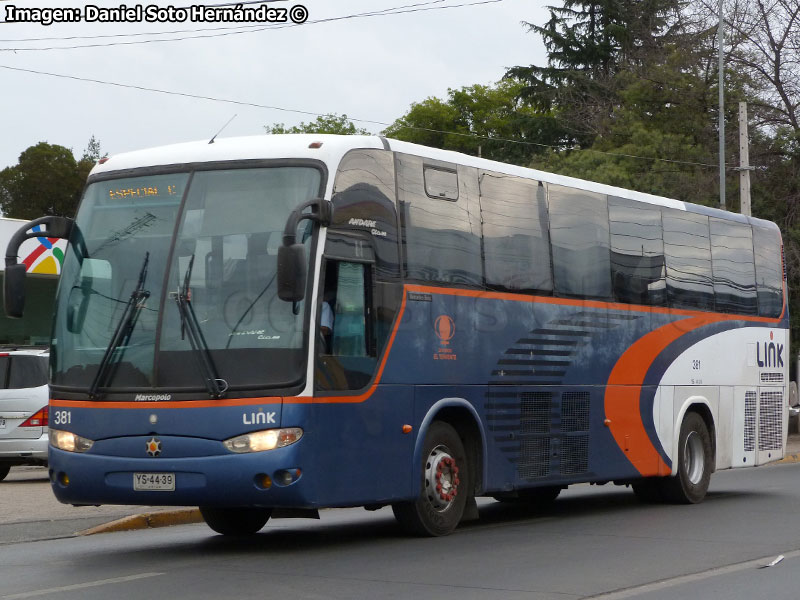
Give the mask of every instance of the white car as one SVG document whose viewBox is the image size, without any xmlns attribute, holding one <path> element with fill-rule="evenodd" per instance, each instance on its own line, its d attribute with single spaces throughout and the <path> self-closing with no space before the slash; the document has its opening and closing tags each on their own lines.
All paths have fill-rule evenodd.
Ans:
<svg viewBox="0 0 800 600">
<path fill-rule="evenodd" d="M 49 354 L 45 349 L 0 351 L 0 482 L 6 477 L 11 466 L 20 465 L 46 465 L 48 446 L 48 368 Z"/>
</svg>

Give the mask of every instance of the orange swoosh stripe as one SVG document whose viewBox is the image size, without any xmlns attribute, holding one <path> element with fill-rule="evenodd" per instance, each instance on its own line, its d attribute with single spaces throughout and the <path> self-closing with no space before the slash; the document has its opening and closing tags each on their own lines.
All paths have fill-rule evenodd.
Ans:
<svg viewBox="0 0 800 600">
<path fill-rule="evenodd" d="M 657 357 L 672 343 L 687 333 L 703 326 L 727 319 L 718 315 L 708 314 L 674 322 L 663 326 L 645 335 L 630 346 L 623 354 L 613 368 L 608 380 L 604 399 L 605 411 L 608 426 L 617 444 L 641 475 L 671 475 L 671 469 L 664 461 L 648 435 L 641 417 L 640 406 L 640 397 L 644 380 L 649 369 Z"/>
</svg>

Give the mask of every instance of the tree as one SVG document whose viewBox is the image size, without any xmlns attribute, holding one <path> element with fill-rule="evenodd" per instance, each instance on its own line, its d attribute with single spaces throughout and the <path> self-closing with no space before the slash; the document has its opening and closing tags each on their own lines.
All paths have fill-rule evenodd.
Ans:
<svg viewBox="0 0 800 600">
<path fill-rule="evenodd" d="M 439 148 L 453 150 L 492 159 L 519 164 L 527 164 L 536 152 L 541 152 L 546 145 L 554 141 L 553 132 L 559 128 L 552 115 L 532 108 L 519 99 L 522 83 L 508 79 L 491 86 L 477 84 L 456 89 L 449 89 L 446 100 L 430 97 L 418 103 L 413 103 L 409 111 L 385 130 L 388 137 Z"/>
<path fill-rule="evenodd" d="M 298 125 L 288 128 L 282 123 L 276 123 L 270 126 L 264 126 L 267 134 L 289 134 L 308 133 L 329 134 L 352 135 L 369 135 L 370 133 L 365 129 L 356 127 L 346 114 L 339 115 L 338 114 L 320 115 L 313 121 L 308 123 L 302 122 Z"/>
<path fill-rule="evenodd" d="M 82 156 L 77 165 L 80 179 L 85 182 L 91 170 L 95 165 L 99 159 L 107 155 L 107 153 L 102 155 L 101 143 L 92 135 L 85 148 Z"/>
<path fill-rule="evenodd" d="M 648 62 L 675 33 L 670 20 L 674 21 L 679 7 L 678 0 L 646 0 L 638 2 L 623 0 L 564 0 L 563 6 L 549 6 L 550 20 L 543 26 L 525 22 L 527 29 L 542 36 L 548 53 L 548 65 L 544 67 L 533 65 L 512 67 L 505 76 L 525 82 L 519 96 L 538 109 L 554 113 L 560 125 L 559 140 L 562 147 L 589 146 L 597 136 L 606 132 L 615 106 L 619 105 L 617 74 Z"/>
<path fill-rule="evenodd" d="M 57 145 L 41 142 L 22 151 L 17 165 L 7 168 L 0 172 L 0 206 L 5 216 L 24 219 L 33 219 L 46 215 L 73 216 L 77 206 L 85 179 L 81 177 L 78 165 L 70 149 Z"/>
<path fill-rule="evenodd" d="M 86 161 L 97 162 L 102 157 L 108 154 L 103 155 L 100 142 L 92 135 L 89 140 L 81 158 L 81 161 Z"/>
</svg>

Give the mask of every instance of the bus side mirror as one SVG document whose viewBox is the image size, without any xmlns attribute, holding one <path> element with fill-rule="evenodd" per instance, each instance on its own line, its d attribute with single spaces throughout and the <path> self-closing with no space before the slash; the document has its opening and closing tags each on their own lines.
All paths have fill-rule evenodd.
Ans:
<svg viewBox="0 0 800 600">
<path fill-rule="evenodd" d="M 4 308 L 7 316 L 14 318 L 20 318 L 23 316 L 25 301 L 25 288 L 26 266 L 23 264 L 14 264 L 6 267 L 4 274 Z"/>
<path fill-rule="evenodd" d="M 282 244 L 278 249 L 278 266 L 277 270 L 278 290 L 278 295 L 281 300 L 296 303 L 304 299 L 307 273 L 305 250 L 303 244 L 297 243 L 296 236 L 298 225 L 302 220 L 310 220 L 324 226 L 330 225 L 332 218 L 332 209 L 330 203 L 322 198 L 315 198 L 295 208 L 289 216 L 284 229 Z M 312 211 L 307 213 L 302 212 L 308 208 Z"/>
<path fill-rule="evenodd" d="M 303 300 L 306 286 L 306 259 L 304 246 L 300 242 L 287 246 L 283 245 L 278 248 L 277 264 L 278 295 L 281 300 L 289 302 L 298 302 Z"/>
</svg>

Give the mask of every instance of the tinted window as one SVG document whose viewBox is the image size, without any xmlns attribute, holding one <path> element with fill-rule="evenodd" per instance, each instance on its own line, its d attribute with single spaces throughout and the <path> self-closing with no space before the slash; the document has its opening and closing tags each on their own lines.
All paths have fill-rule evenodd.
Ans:
<svg viewBox="0 0 800 600">
<path fill-rule="evenodd" d="M 365 149 L 351 151 L 343 158 L 336 175 L 333 198 L 334 212 L 332 227 L 336 229 L 346 229 L 364 232 L 372 237 L 375 248 L 377 274 L 379 278 L 399 278 L 399 253 L 395 199 L 394 163 L 392 153 L 383 150 Z"/>
<path fill-rule="evenodd" d="M 716 311 L 744 314 L 757 314 L 757 304 L 752 236 L 750 226 L 734 222 L 713 218 L 709 218 L 710 227 L 715 300 Z"/>
<path fill-rule="evenodd" d="M 328 261 L 326 265 L 326 276 L 319 321 L 321 346 L 316 378 L 318 390 L 352 390 L 361 389 L 369 383 L 377 363 L 374 336 L 374 323 L 372 305 L 371 264 L 340 261 Z"/>
<path fill-rule="evenodd" d="M 783 282 L 782 255 L 782 247 L 780 235 L 777 229 L 769 229 L 754 224 L 752 231 L 755 256 L 755 266 L 759 312 L 760 316 L 777 318 L 782 313 L 783 303 L 783 297 L 782 286 Z"/>
<path fill-rule="evenodd" d="M 8 382 L 8 387 L 12 389 L 38 387 L 47 384 L 48 374 L 47 375 L 48 359 L 44 357 L 30 356 L 13 356 L 11 359 L 11 365 Z"/>
<path fill-rule="evenodd" d="M 483 226 L 485 270 L 487 286 L 498 289 L 511 290 L 533 290 L 551 292 L 553 287 L 551 269 L 547 212 L 544 187 L 541 183 L 498 173 L 482 172 L 480 178 L 480 207 Z"/>
<path fill-rule="evenodd" d="M 7 387 L 8 369 L 10 360 L 8 356 L 0 356 L 0 389 L 3 389 Z"/>
<path fill-rule="evenodd" d="M 662 215 L 664 249 L 666 264 L 667 288 L 668 299 L 670 306 L 681 308 L 697 308 L 714 310 L 714 292 L 711 273 L 711 257 L 708 224 L 708 217 L 683 211 L 664 209 Z"/>
<path fill-rule="evenodd" d="M 666 302 L 666 288 L 664 258 L 664 247 L 662 238 L 661 211 L 659 207 L 613 197 L 609 197 L 609 218 L 611 253 L 611 273 L 614 296 L 620 302 L 649 305 L 660 305 Z"/>
<path fill-rule="evenodd" d="M 555 290 L 558 294 L 583 297 L 609 298 L 611 293 L 608 213 L 606 195 L 558 186 L 549 186 L 550 208 L 550 233 L 552 245 Z"/>
<path fill-rule="evenodd" d="M 469 181 L 476 170 L 459 167 L 459 192 L 457 201 L 431 197 L 426 193 L 423 172 L 423 159 L 411 155 L 397 154 L 397 171 L 399 200 L 403 216 L 406 276 L 411 279 L 436 282 L 475 285 L 482 285 L 480 230 L 477 214 L 470 211 L 469 200 Z M 456 171 L 454 165 L 436 165 L 442 170 Z"/>
</svg>

